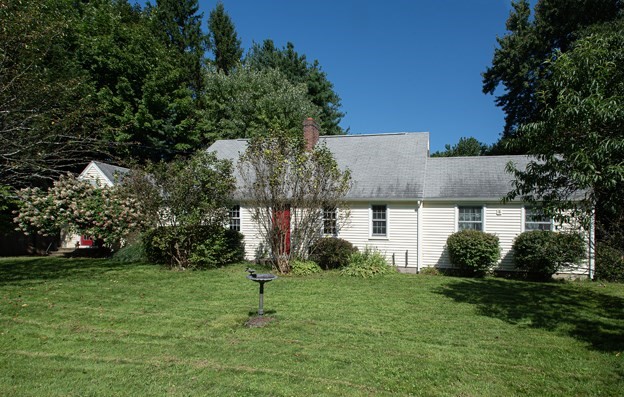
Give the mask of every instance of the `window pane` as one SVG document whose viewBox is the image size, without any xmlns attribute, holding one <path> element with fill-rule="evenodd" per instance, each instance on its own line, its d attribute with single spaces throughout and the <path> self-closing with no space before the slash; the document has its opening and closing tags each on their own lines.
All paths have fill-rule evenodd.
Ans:
<svg viewBox="0 0 624 397">
<path fill-rule="evenodd" d="M 328 235 L 337 235 L 337 229 L 336 224 L 337 216 L 337 212 L 335 208 L 327 208 L 323 210 L 323 234 Z"/>
<path fill-rule="evenodd" d="M 384 205 L 372 205 L 372 235 L 381 236 L 385 236 L 387 231 L 387 207 Z"/>
<path fill-rule="evenodd" d="M 469 229 L 482 231 L 482 207 L 458 207 L 458 230 L 464 230 Z"/>
<path fill-rule="evenodd" d="M 552 230 L 552 224 L 551 220 L 548 216 L 544 215 L 543 211 L 538 208 L 532 208 L 528 207 L 530 208 L 525 208 L 525 230 L 529 231 L 534 230 Z"/>
<path fill-rule="evenodd" d="M 229 211 L 230 218 L 229 227 L 231 230 L 240 231 L 240 205 L 236 205 L 232 207 L 231 207 Z"/>
</svg>

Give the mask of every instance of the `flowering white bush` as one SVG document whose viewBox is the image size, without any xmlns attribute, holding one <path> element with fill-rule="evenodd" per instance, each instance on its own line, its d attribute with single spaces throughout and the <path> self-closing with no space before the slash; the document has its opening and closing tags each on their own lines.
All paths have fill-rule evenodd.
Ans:
<svg viewBox="0 0 624 397">
<path fill-rule="evenodd" d="M 18 225 L 17 230 L 21 230 L 27 234 L 35 232 L 45 236 L 56 234 L 62 229 L 100 239 L 109 245 L 119 241 L 145 226 L 145 217 L 138 203 L 132 198 L 125 194 L 118 187 L 102 188 L 85 181 L 78 180 L 70 175 L 62 177 L 57 181 L 46 191 L 39 188 L 26 188 L 19 191 L 18 215 L 14 220 Z"/>
</svg>

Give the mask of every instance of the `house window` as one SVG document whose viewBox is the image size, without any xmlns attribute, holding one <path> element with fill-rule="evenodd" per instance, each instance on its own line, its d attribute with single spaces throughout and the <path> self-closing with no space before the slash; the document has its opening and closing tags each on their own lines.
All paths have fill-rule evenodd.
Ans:
<svg viewBox="0 0 624 397">
<path fill-rule="evenodd" d="M 552 222 L 550 218 L 543 213 L 543 211 L 538 208 L 525 208 L 525 231 L 540 230 L 552 230 Z"/>
<path fill-rule="evenodd" d="M 240 231 L 241 230 L 240 223 L 241 220 L 240 215 L 240 205 L 236 205 L 232 207 L 231 206 L 229 213 L 229 226 L 230 230 Z"/>
<path fill-rule="evenodd" d="M 464 230 L 469 229 L 481 231 L 483 230 L 483 212 L 481 207 L 458 207 L 458 230 Z"/>
<path fill-rule="evenodd" d="M 372 236 L 387 236 L 387 205 L 372 205 Z"/>
<path fill-rule="evenodd" d="M 323 235 L 336 236 L 337 234 L 337 212 L 336 208 L 325 208 L 323 211 Z"/>
</svg>

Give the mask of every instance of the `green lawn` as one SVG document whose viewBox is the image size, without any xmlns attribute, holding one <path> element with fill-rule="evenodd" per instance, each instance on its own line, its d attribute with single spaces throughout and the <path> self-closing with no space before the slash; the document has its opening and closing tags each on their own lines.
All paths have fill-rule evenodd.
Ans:
<svg viewBox="0 0 624 397">
<path fill-rule="evenodd" d="M 244 264 L 211 271 L 173 272 L 156 266 L 116 264 L 104 259 L 0 259 L 0 396 L 41 396 L 248 395 L 303 396 L 307 395 L 574 396 L 624 396 L 624 285 L 578 282 L 542 284 L 491 278 L 481 280 L 399 274 L 371 280 L 357 279 L 326 273 L 312 278 L 283 277 L 266 285 L 265 309 L 276 320 L 263 328 L 248 328 L 243 325 L 257 308 L 258 287 L 245 278 Z"/>
</svg>

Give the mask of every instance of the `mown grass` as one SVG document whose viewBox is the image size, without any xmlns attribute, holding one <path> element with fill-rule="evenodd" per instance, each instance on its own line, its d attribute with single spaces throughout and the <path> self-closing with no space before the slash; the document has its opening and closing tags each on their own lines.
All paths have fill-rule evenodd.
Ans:
<svg viewBox="0 0 624 397">
<path fill-rule="evenodd" d="M 118 264 L 98 259 L 28 259 L 0 259 L 0 395 L 32 396 L 261 395 L 290 396 L 317 395 L 531 396 L 624 396 L 624 285 L 581 282 L 543 284 L 488 278 L 482 280 L 397 274 L 374 279 L 357 279 L 330 273 L 305 277 L 282 277 L 266 286 L 265 309 L 275 320 L 262 329 L 243 326 L 257 308 L 258 287 L 245 278 L 245 264 L 210 271 L 176 272 L 145 264 Z"/>
</svg>

